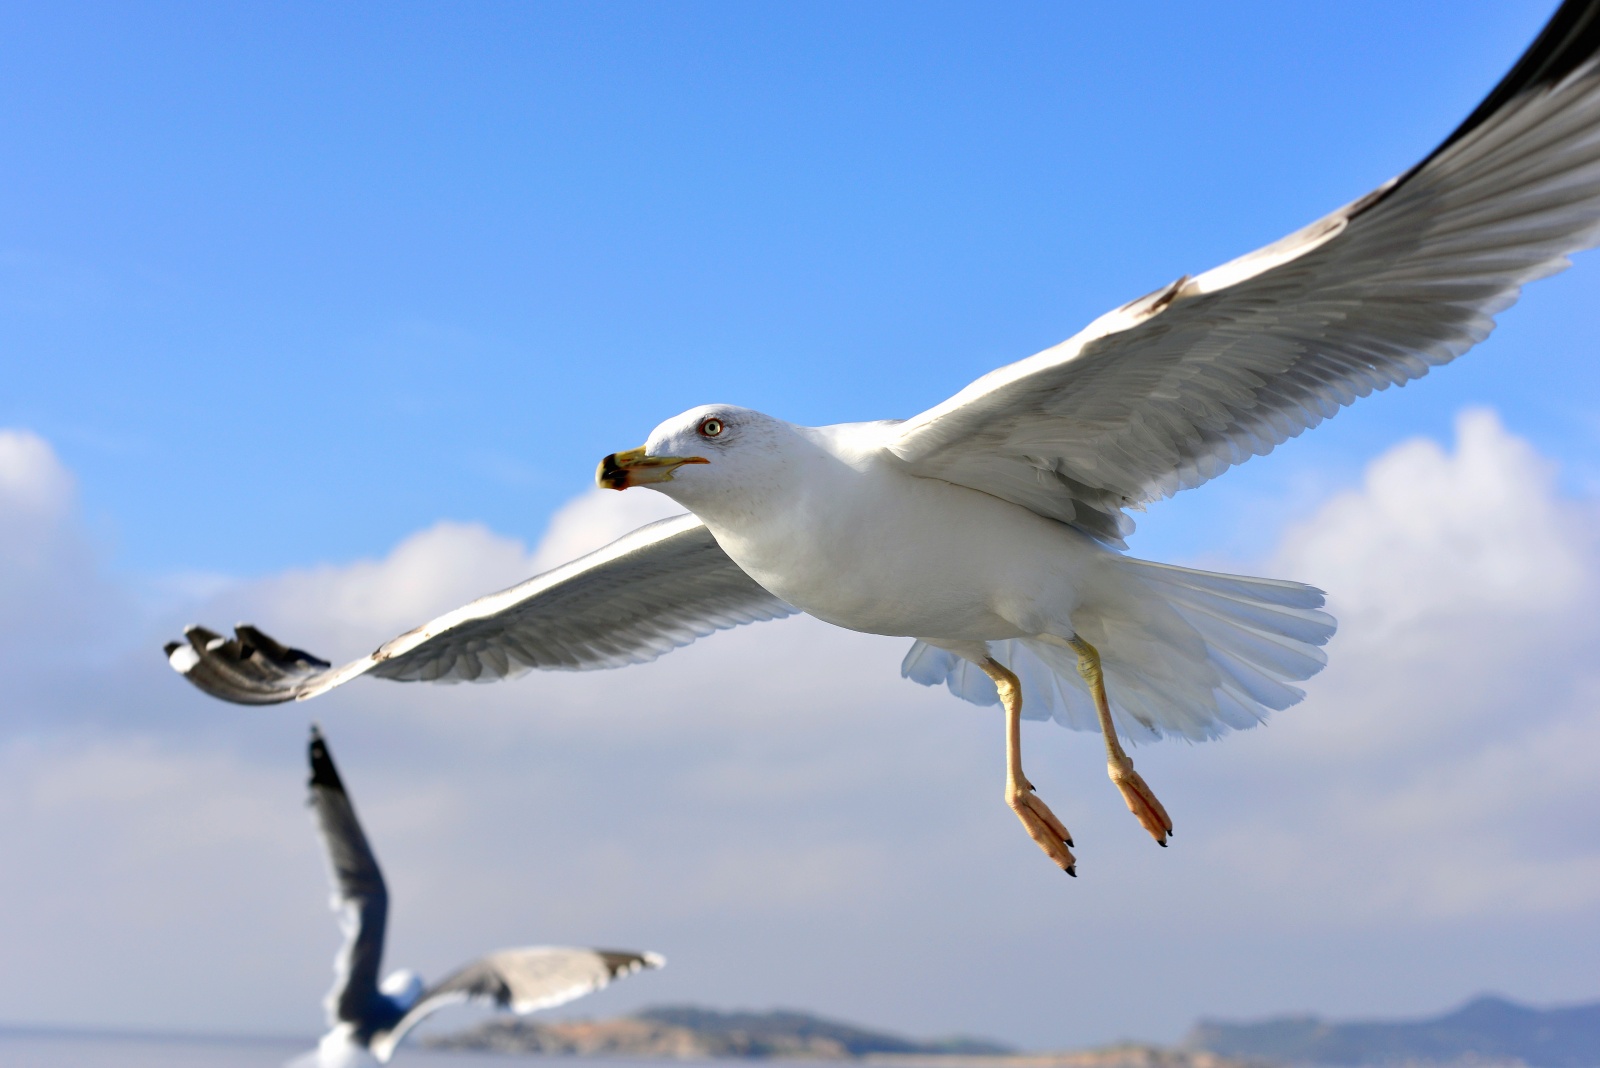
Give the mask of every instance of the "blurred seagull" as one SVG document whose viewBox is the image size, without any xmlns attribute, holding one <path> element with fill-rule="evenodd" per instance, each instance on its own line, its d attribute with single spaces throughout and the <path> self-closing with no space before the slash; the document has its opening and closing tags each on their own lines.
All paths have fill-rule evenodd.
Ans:
<svg viewBox="0 0 1600 1068">
<path fill-rule="evenodd" d="M 429 1015 L 445 1006 L 471 1001 L 523 1014 L 565 1003 L 607 986 L 614 979 L 643 969 L 664 967 L 664 958 L 652 953 L 582 948 L 532 947 L 500 950 L 466 965 L 429 988 L 415 972 L 401 969 L 378 981 L 387 922 L 388 900 L 384 879 L 320 731 L 313 726 L 309 747 L 309 803 L 324 848 L 333 888 L 333 903 L 346 939 L 335 962 L 336 983 L 324 1001 L 330 1028 L 316 1050 L 292 1063 L 303 1068 L 333 1068 L 358 1062 L 364 1049 L 386 1064 L 403 1036 Z"/>
<path fill-rule="evenodd" d="M 230 639 L 196 626 L 167 648 L 170 664 L 208 694 L 250 705 L 313 697 L 365 673 L 396 680 L 491 680 L 535 669 L 587 670 L 647 661 L 715 630 L 804 611 L 847 629 L 915 638 L 901 671 L 976 703 L 1004 705 L 1007 743 L 1006 801 L 1047 856 L 1075 875 L 1071 834 L 1031 788 L 1021 765 L 1019 720 L 1025 715 L 1103 734 L 1111 777 L 1140 823 L 1164 846 L 1173 824 L 1118 739 L 1208 738 L 1253 725 L 1304 697 L 1296 684 L 1320 670 L 1334 625 L 1319 590 L 1294 582 L 1207 573 L 1122 556 L 1132 509 L 1200 484 L 1306 430 L 1367 394 L 1423 376 L 1483 340 L 1526 283 L 1564 269 L 1568 253 L 1600 244 L 1600 0 L 1567 0 L 1519 62 L 1460 127 L 1411 170 L 1286 238 L 1200 275 L 1181 278 L 1104 315 L 1068 341 L 986 375 L 943 403 L 910 419 L 804 428 L 743 407 L 704 405 L 660 424 L 641 447 L 605 457 L 597 481 L 614 490 L 646 485 L 684 505 L 692 514 L 648 525 L 585 557 L 442 616 L 339 668 L 242 625 Z"/>
</svg>

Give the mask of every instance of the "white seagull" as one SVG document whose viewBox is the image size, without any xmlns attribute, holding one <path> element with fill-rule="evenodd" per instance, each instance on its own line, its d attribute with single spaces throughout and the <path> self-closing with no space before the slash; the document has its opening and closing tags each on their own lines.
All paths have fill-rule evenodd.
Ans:
<svg viewBox="0 0 1600 1068">
<path fill-rule="evenodd" d="M 1164 846 L 1173 824 L 1118 741 L 1174 734 L 1197 740 L 1252 726 L 1304 696 L 1296 684 L 1320 670 L 1334 625 L 1319 591 L 1296 582 L 1215 574 L 1135 559 L 1121 553 L 1133 525 L 1125 511 L 1197 485 L 1315 425 L 1366 394 L 1416 379 L 1480 342 L 1526 283 L 1564 269 L 1567 255 L 1600 241 L 1600 0 L 1567 0 L 1519 62 L 1460 127 L 1410 171 L 1278 242 L 1194 277 L 1186 276 L 1104 315 L 1066 342 L 986 375 L 941 404 L 909 419 L 808 428 L 730 404 L 699 407 L 660 424 L 642 447 L 606 457 L 597 476 L 602 487 L 649 486 L 687 507 L 692 514 L 646 526 L 587 556 L 440 617 L 339 668 L 241 625 L 231 640 L 196 626 L 167 648 L 171 665 L 208 694 L 252 705 L 312 697 L 365 673 L 396 680 L 491 680 L 533 669 L 585 670 L 647 661 L 715 630 L 803 611 L 851 630 L 915 638 L 901 671 L 979 704 L 1003 704 L 1007 731 L 1006 800 L 1043 851 L 1072 875 L 1071 834 L 1029 786 L 1020 760 L 1019 719 L 1025 714 L 1103 734 L 1112 779 L 1143 826 Z"/>
<path fill-rule="evenodd" d="M 336 981 L 324 1002 L 330 1029 L 313 1052 L 291 1063 L 308 1068 L 333 1068 L 357 1062 L 365 1050 L 386 1064 L 403 1036 L 433 1012 L 452 1004 L 478 1002 L 521 1014 L 559 1005 L 605 987 L 614 979 L 643 969 L 663 967 L 665 960 L 655 953 L 564 947 L 526 947 L 496 951 L 461 968 L 430 987 L 414 972 L 401 969 L 378 981 L 387 923 L 388 897 L 383 876 L 321 733 L 313 726 L 309 748 L 309 803 L 323 845 L 333 890 L 332 902 L 346 939 L 335 961 Z"/>
</svg>

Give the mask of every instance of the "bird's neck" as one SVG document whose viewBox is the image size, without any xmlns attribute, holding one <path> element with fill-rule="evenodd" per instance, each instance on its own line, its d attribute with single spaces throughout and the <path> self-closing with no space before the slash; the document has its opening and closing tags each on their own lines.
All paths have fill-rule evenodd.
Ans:
<svg viewBox="0 0 1600 1068">
<path fill-rule="evenodd" d="M 833 546 L 849 539 L 853 532 L 835 528 L 855 510 L 844 506 L 854 498 L 874 493 L 872 471 L 820 447 L 790 455 L 758 484 L 741 487 L 738 493 L 719 494 L 689 505 L 733 559 L 752 575 L 782 570 L 800 557 L 814 555 L 818 547 Z"/>
</svg>

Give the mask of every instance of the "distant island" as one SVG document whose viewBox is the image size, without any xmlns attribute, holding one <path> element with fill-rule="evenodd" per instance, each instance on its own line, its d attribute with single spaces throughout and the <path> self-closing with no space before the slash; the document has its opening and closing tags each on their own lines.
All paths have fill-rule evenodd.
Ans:
<svg viewBox="0 0 1600 1068">
<path fill-rule="evenodd" d="M 1279 1017 L 1249 1024 L 1201 1020 L 1185 1040 L 1185 1046 L 1227 1055 L 1324 1066 L 1434 1065 L 1523 1066 L 1530 1068 L 1600 1068 L 1600 1002 L 1563 1008 L 1535 1009 L 1498 997 L 1484 995 L 1442 1016 L 1412 1021 L 1363 1021 L 1336 1023 L 1313 1016 Z"/>
<path fill-rule="evenodd" d="M 425 1038 L 422 1044 L 438 1049 L 589 1056 L 619 1056 L 684 1059 L 744 1058 L 751 1059 L 857 1060 L 890 1068 L 1135 1068 L 1265 1068 L 1263 1062 L 1219 1055 L 1206 1050 L 1178 1050 L 1132 1044 L 1068 1053 L 1024 1053 L 989 1039 L 958 1037 L 920 1041 L 796 1011 L 725 1012 L 687 1005 L 645 1009 L 631 1016 L 599 1020 L 542 1021 L 538 1019 L 495 1017 L 461 1033 Z"/>
<path fill-rule="evenodd" d="M 614 1055 L 694 1059 L 717 1058 L 855 1059 L 875 1054 L 1007 1054 L 1013 1051 L 1002 1044 L 981 1039 L 955 1038 L 924 1043 L 796 1011 L 726 1012 L 690 1006 L 667 1006 L 643 1010 L 633 1015 L 614 1019 L 549 1021 L 494 1017 L 467 1031 L 427 1040 L 435 1048 L 577 1055 Z"/>
<path fill-rule="evenodd" d="M 856 1061 L 887 1068 L 1278 1068 L 1313 1065 L 1334 1068 L 1600 1068 L 1600 1003 L 1542 1010 L 1486 995 L 1444 1015 L 1420 1020 L 1333 1022 L 1314 1016 L 1285 1016 L 1254 1022 L 1199 1021 L 1179 1048 L 1129 1043 L 1093 1049 L 1056 1052 L 1024 1052 L 990 1039 L 964 1037 L 918 1040 L 796 1011 L 728 1012 L 689 1006 L 657 1007 L 615 1019 L 547 1021 L 496 1016 L 465 1032 L 423 1039 L 428 1047 L 457 1050 L 703 1060 L 721 1058 Z"/>
</svg>

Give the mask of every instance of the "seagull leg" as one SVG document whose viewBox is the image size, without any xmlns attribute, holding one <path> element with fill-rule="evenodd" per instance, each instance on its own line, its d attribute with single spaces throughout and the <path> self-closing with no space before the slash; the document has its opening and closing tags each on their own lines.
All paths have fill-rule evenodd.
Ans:
<svg viewBox="0 0 1600 1068">
<path fill-rule="evenodd" d="M 1036 793 L 1023 772 L 1020 753 L 1021 687 L 1017 676 L 993 658 L 985 658 L 978 666 L 995 682 L 1006 714 L 1007 752 L 1006 803 L 1015 813 L 1029 835 L 1050 858 L 1071 876 L 1076 877 L 1075 858 L 1068 848 L 1073 844 L 1070 832 Z"/>
<path fill-rule="evenodd" d="M 1093 695 L 1107 751 L 1109 776 L 1121 793 L 1129 809 L 1160 846 L 1166 847 L 1168 836 L 1173 833 L 1172 823 L 1164 808 L 1138 773 L 1119 742 L 1112 719 L 1104 683 L 1101 659 L 1094 646 L 1080 638 L 1074 637 L 1067 642 L 1079 655 L 1079 674 L 1088 684 Z"/>
</svg>

